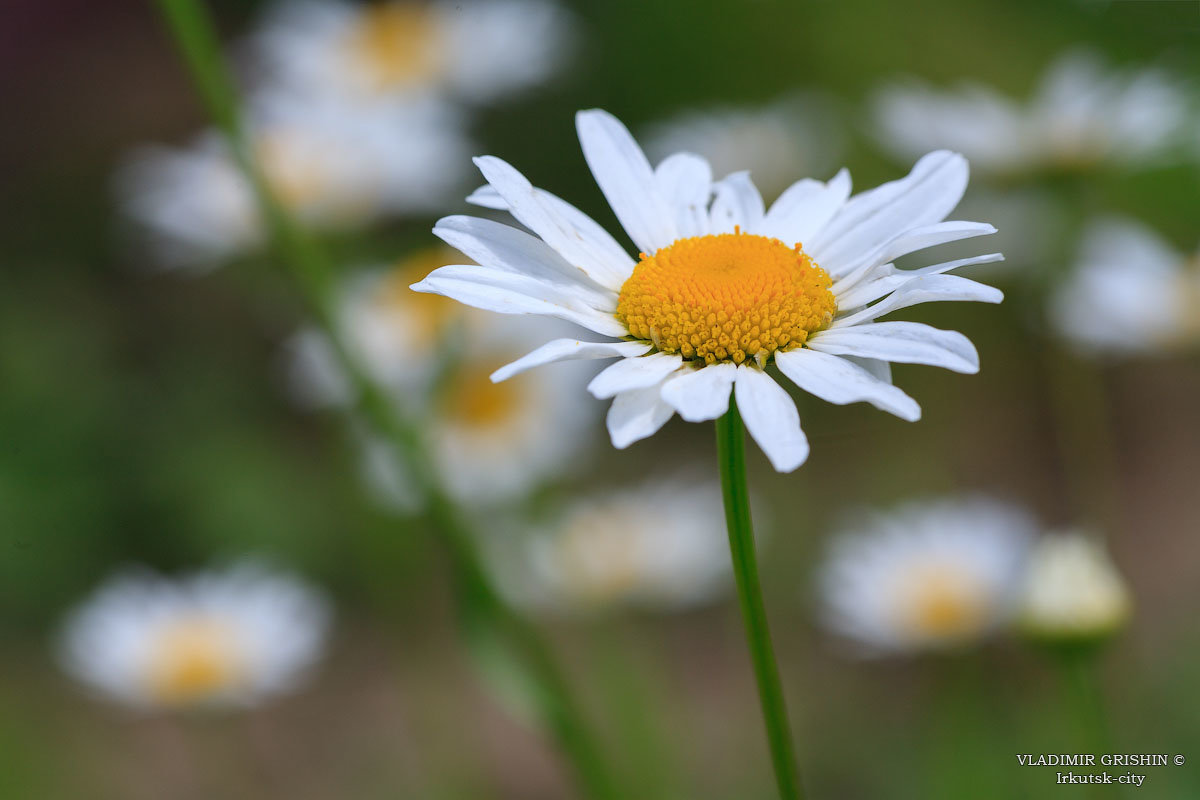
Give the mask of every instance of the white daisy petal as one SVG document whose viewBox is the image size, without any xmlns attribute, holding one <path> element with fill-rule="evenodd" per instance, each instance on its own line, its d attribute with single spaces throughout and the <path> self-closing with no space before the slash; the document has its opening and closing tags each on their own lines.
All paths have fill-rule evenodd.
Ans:
<svg viewBox="0 0 1200 800">
<path fill-rule="evenodd" d="M 661 400 L 659 385 L 623 392 L 615 396 L 606 417 L 606 423 L 614 448 L 623 449 L 635 442 L 653 435 L 673 416 L 674 412 L 670 405 Z"/>
<path fill-rule="evenodd" d="M 472 265 L 452 265 L 436 270 L 420 282 L 412 285 L 414 291 L 442 295 L 476 308 L 509 314 L 539 314 L 558 318 L 575 323 L 602 335 L 621 337 L 627 334 L 625 327 L 612 316 L 588 307 L 555 287 L 533 278 Z"/>
<path fill-rule="evenodd" d="M 474 190 L 466 199 L 467 203 L 494 210 L 508 211 L 510 207 L 508 203 L 500 193 L 488 183 Z"/>
<path fill-rule="evenodd" d="M 522 174 L 502 160 L 491 156 L 475 158 L 475 163 L 492 186 L 505 201 L 513 216 L 545 241 L 568 261 L 576 265 L 600 284 L 617 290 L 632 271 L 634 262 L 598 224 L 566 202 L 532 186 Z"/>
<path fill-rule="evenodd" d="M 959 220 L 951 220 L 912 228 L 901 235 L 894 237 L 888 244 L 878 259 L 879 263 L 891 261 L 904 255 L 922 250 L 933 246 L 983 235 L 995 234 L 997 230 L 992 224 Z"/>
<path fill-rule="evenodd" d="M 993 287 L 959 276 L 934 274 L 916 277 L 909 280 L 881 301 L 849 316 L 834 321 L 830 329 L 841 329 L 861 324 L 897 310 L 921 303 L 947 301 L 967 301 L 997 303 L 1003 301 L 1003 292 Z"/>
<path fill-rule="evenodd" d="M 972 374 L 979 370 L 978 354 L 972 343 L 959 332 L 938 329 L 924 324 L 904 321 L 887 321 L 863 324 L 854 327 L 823 331 L 810 337 L 807 345 L 812 349 L 837 355 L 851 355 L 900 363 L 924 364 L 943 367 L 959 373 Z"/>
<path fill-rule="evenodd" d="M 764 215 L 763 199 L 750 179 L 748 172 L 738 172 L 728 176 L 715 184 L 716 197 L 712 205 L 710 226 L 713 233 L 733 233 L 736 227 L 744 232 L 759 227 Z"/>
<path fill-rule="evenodd" d="M 861 367 L 873 377 L 880 381 L 889 384 L 893 384 L 891 366 L 890 362 L 872 358 L 866 358 L 855 356 L 843 355 L 842 358 Z"/>
<path fill-rule="evenodd" d="M 625 126 L 608 112 L 593 109 L 576 114 L 577 130 L 585 159 L 597 183 L 621 224 L 637 247 L 644 252 L 651 253 L 678 238 L 673 216 L 659 189 L 649 162 Z"/>
<path fill-rule="evenodd" d="M 591 307 L 610 312 L 616 309 L 616 294 L 593 281 L 585 272 L 570 264 L 543 241 L 518 229 L 494 221 L 466 216 L 452 216 L 440 219 L 432 232 L 448 244 L 484 266 L 529 276 L 573 291 Z"/>
<path fill-rule="evenodd" d="M 921 158 L 905 178 L 885 184 L 850 199 L 827 225 L 813 239 L 806 251 L 829 271 L 838 264 L 852 262 L 907 229 L 939 222 L 957 205 L 966 187 L 968 176 L 967 162 L 958 154 L 946 151 L 938 151 Z"/>
<path fill-rule="evenodd" d="M 842 169 L 827 183 L 809 179 L 798 181 L 782 193 L 767 212 L 762 222 L 755 232 L 761 235 L 777 238 L 788 244 L 805 243 L 824 227 L 845 203 L 851 191 L 851 180 L 848 170 Z"/>
<path fill-rule="evenodd" d="M 587 271 L 598 281 L 616 292 L 632 272 L 636 262 L 615 239 L 597 222 L 574 206 L 549 192 L 535 189 L 535 193 L 547 208 L 568 226 L 569 234 L 586 246 L 594 261 Z"/>
<path fill-rule="evenodd" d="M 842 313 L 856 309 L 887 295 L 912 280 L 920 276 L 942 274 L 962 267 L 1004 261 L 1004 256 L 999 253 L 991 253 L 911 270 L 897 270 L 893 264 L 880 265 L 858 282 L 854 283 L 848 279 L 834 284 L 833 290 L 838 302 L 839 309 Z"/>
<path fill-rule="evenodd" d="M 736 377 L 736 367 L 729 363 L 720 363 L 688 371 L 683 371 L 666 381 L 662 390 L 662 399 L 674 408 L 686 422 L 700 422 L 718 418 L 728 410 L 730 392 Z"/>
<path fill-rule="evenodd" d="M 676 153 L 663 160 L 655 170 L 655 178 L 664 197 L 673 209 L 679 237 L 691 237 L 704 235 L 709 232 L 709 226 L 707 208 L 712 191 L 712 171 L 707 161 L 699 156 L 689 153 Z"/>
<path fill-rule="evenodd" d="M 424 291 L 424 285 L 437 285 L 450 281 L 476 281 L 483 285 L 518 293 L 534 299 L 541 300 L 587 314 L 594 312 L 619 325 L 609 312 L 599 311 L 587 303 L 588 294 L 577 287 L 561 280 L 551 281 L 539 277 L 476 264 L 465 265 L 447 265 L 436 269 L 428 275 L 426 279 L 412 286 L 417 291 Z"/>
<path fill-rule="evenodd" d="M 599 284 L 616 292 L 634 269 L 635 262 L 628 254 L 604 228 L 578 209 L 550 192 L 533 186 L 532 191 L 548 212 L 558 217 L 556 224 L 565 227 L 568 237 L 565 253 L 590 265 L 578 267 Z M 485 208 L 511 212 L 511 204 L 492 186 L 486 183 L 466 198 L 467 202 Z M 587 248 L 588 253 L 581 253 L 573 248 L 581 246 Z M 564 247 L 558 247 L 559 252 L 564 252 Z"/>
<path fill-rule="evenodd" d="M 606 399 L 620 393 L 661 383 L 669 375 L 683 365 L 681 356 L 662 353 L 654 353 L 647 356 L 635 358 L 627 358 L 610 366 L 598 374 L 589 384 L 587 388 L 592 395 L 600 399 Z"/>
<path fill-rule="evenodd" d="M 856 261 L 836 265 L 836 271 L 829 274 L 837 280 L 836 286 L 854 282 L 869 274 L 876 266 L 890 262 L 902 256 L 934 246 L 973 237 L 996 233 L 996 228 L 990 224 L 965 221 L 945 221 L 904 231 Z"/>
<path fill-rule="evenodd" d="M 800 426 L 799 416 L 794 403 L 786 391 L 768 375 L 760 370 L 742 365 L 738 367 L 734 389 L 739 411 L 750 434 L 766 455 L 775 469 L 780 472 L 791 472 L 804 463 L 809 453 L 809 444 Z"/>
<path fill-rule="evenodd" d="M 862 401 L 909 421 L 920 419 L 920 407 L 911 397 L 888 382 L 879 380 L 864 368 L 844 358 L 805 348 L 775 354 L 775 362 L 780 370 L 800 388 L 831 403 L 841 405 Z"/>
<path fill-rule="evenodd" d="M 522 357 L 496 370 L 490 377 L 493 382 L 501 382 L 531 368 L 562 361 L 620 357 L 631 358 L 643 355 L 651 349 L 651 344 L 640 342 L 586 342 L 565 338 L 551 341 Z"/>
</svg>

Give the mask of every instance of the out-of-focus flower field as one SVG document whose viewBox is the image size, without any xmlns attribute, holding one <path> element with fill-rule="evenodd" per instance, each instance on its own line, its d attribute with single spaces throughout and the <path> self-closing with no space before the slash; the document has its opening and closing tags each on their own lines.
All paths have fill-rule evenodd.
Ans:
<svg viewBox="0 0 1200 800">
<path fill-rule="evenodd" d="M 862 391 L 787 383 L 812 451 L 798 470 L 779 472 L 753 441 L 746 449 L 762 585 L 807 797 L 856 800 L 1121 796 L 1122 787 L 1056 785 L 1059 771 L 1145 775 L 1125 796 L 1184 800 L 1200 796 L 1200 160 L 1200 15 L 1194 2 L 1075 0 L 906 3 L 473 0 L 377 4 L 306 0 L 208 2 L 238 93 L 244 151 L 222 138 L 153 3 L 10 0 L 0 29 L 2 286 L 0 290 L 0 798 L 530 799 L 583 797 L 553 705 L 499 640 L 491 603 L 528 621 L 564 674 L 619 798 L 749 800 L 776 796 L 731 568 L 712 425 L 672 419 L 659 432 L 616 421 L 585 387 L 606 362 L 579 359 L 490 382 L 487 376 L 551 339 L 584 337 L 599 311 L 503 317 L 410 289 L 437 268 L 494 257 L 462 214 L 513 223 L 470 159 L 492 153 L 590 216 L 636 256 L 581 155 L 575 112 L 601 107 L 627 126 L 654 165 L 683 150 L 707 158 L 715 179 L 746 169 L 768 205 L 802 177 L 837 185 L 847 167 L 856 193 L 905 177 L 926 152 L 955 150 L 970 164 L 970 185 L 950 219 L 991 223 L 994 235 L 896 251 L 899 270 L 970 258 L 959 274 L 1002 291 L 944 282 L 982 302 L 905 307 L 903 318 L 966 334 L 980 357 L 931 365 L 833 358 Z M 1167 766 L 1021 766 L 1018 754 L 1166 754 Z M 318 279 L 284 246 L 262 191 L 333 269 Z M 425 450 L 407 462 L 378 423 L 393 413 L 411 421 Z M 463 566 L 462 548 L 478 557 L 481 579 Z M 466 531 L 448 545 L 447 514 Z"/>
</svg>

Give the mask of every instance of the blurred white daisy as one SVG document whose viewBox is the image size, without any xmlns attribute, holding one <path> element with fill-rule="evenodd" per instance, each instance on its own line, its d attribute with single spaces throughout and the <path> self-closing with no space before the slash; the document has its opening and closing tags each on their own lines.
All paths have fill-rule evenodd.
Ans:
<svg viewBox="0 0 1200 800">
<path fill-rule="evenodd" d="M 60 640 L 61 662 L 75 678 L 120 702 L 143 708 L 176 708 L 216 705 L 252 705 L 295 686 L 321 654 L 329 625 L 329 610 L 322 596 L 295 578 L 248 563 L 220 571 L 200 572 L 182 579 L 169 579 L 143 570 L 114 576 L 68 618 Z"/>
<path fill-rule="evenodd" d="M 441 298 L 419 295 L 407 288 L 413 279 L 453 260 L 455 254 L 445 247 L 433 247 L 410 254 L 391 267 L 354 270 L 337 286 L 335 306 L 341 341 L 374 381 L 392 393 L 413 393 L 413 398 L 430 389 L 443 362 L 440 351 L 444 339 L 457 329 L 469 324 L 486 324 L 485 315 L 474 314 Z M 291 347 L 290 381 L 295 397 L 305 406 L 349 405 L 352 400 L 347 384 L 325 337 L 315 328 L 300 332 Z"/>
<path fill-rule="evenodd" d="M 267 183 L 281 203 L 306 224 L 330 229 L 358 226 L 380 216 L 426 210 L 443 204 L 462 179 L 461 163 L 468 148 L 457 113 L 437 103 L 389 104 L 360 109 L 279 92 L 256 97 L 247 115 L 248 136 Z M 155 259 L 168 266 L 207 267 L 259 245 L 265 235 L 254 194 L 220 135 L 209 132 L 185 148 L 146 146 L 131 154 L 117 174 L 118 201 L 124 212 L 148 238 Z"/>
<path fill-rule="evenodd" d="M 588 613 L 624 606 L 669 610 L 688 608 L 709 601 L 725 589 L 732 573 L 719 486 L 702 481 L 660 479 L 639 487 L 578 500 L 560 512 L 551 523 L 538 526 L 524 534 L 517 549 L 508 546 L 496 556 L 501 584 L 517 602 L 552 613 Z"/>
<path fill-rule="evenodd" d="M 1184 86 L 1159 69 L 1112 71 L 1094 54 L 1077 50 L 1058 59 L 1049 69 L 1030 101 L 1024 105 L 986 86 L 966 84 L 952 90 L 940 90 L 915 83 L 887 87 L 877 94 L 874 105 L 880 143 L 904 159 L 933 148 L 946 147 L 962 152 L 978 169 L 999 173 L 1090 167 L 1104 162 L 1123 163 L 1142 162 L 1162 156 L 1176 141 L 1187 121 L 1188 96 Z"/>
<path fill-rule="evenodd" d="M 863 518 L 837 532 L 818 578 L 824 621 L 829 628 L 875 653 L 896 653 L 957 648 L 977 641 L 1010 616 L 1017 596 L 1028 546 L 1035 531 L 1034 520 L 1017 508 L 979 497 L 914 503 Z"/>
<path fill-rule="evenodd" d="M 492 384 L 485 375 L 517 352 L 498 341 L 493 348 L 482 349 L 457 361 L 437 391 L 424 427 L 432 458 L 442 486 L 457 502 L 478 507 L 519 498 L 546 483 L 570 475 L 579 464 L 579 456 L 592 441 L 588 433 L 595 420 L 593 410 L 573 402 L 586 383 L 586 377 L 569 370 L 558 374 L 528 375 L 510 384 Z M 365 442 L 364 465 L 370 486 L 384 502 L 401 509 L 412 507 L 412 481 L 403 466 L 392 459 L 390 447 L 373 438 Z"/>
<path fill-rule="evenodd" d="M 447 263 L 449 250 L 435 249 L 414 255 L 392 269 L 365 272 L 349 279 L 342 291 L 338 317 L 343 341 L 376 382 L 393 394 L 405 412 L 424 414 L 426 434 L 442 484 L 459 501 L 483 505 L 523 494 L 543 481 L 566 472 L 589 441 L 587 431 L 594 421 L 594 411 L 576 401 L 587 380 L 579 369 L 528 374 L 504 385 L 489 382 L 487 374 L 552 334 L 556 324 L 546 320 L 500 320 L 439 298 L 410 292 L 407 285 L 434 265 Z M 351 399 L 345 381 L 325 338 L 314 330 L 300 334 L 293 349 L 292 382 L 299 398 L 307 405 L 347 405 Z M 411 481 L 386 444 L 363 434 L 364 460 L 371 486 L 390 504 L 406 510 L 415 504 Z"/>
<path fill-rule="evenodd" d="M 917 403 L 891 383 L 889 362 L 930 364 L 969 374 L 979 370 L 976 349 L 963 335 L 917 323 L 875 319 L 916 303 L 944 300 L 1000 301 L 998 290 L 945 272 L 962 266 L 1000 260 L 996 253 L 910 270 L 896 270 L 893 259 L 929 246 L 995 232 L 989 224 L 943 220 L 964 194 L 968 164 L 958 155 L 941 151 L 922 158 L 907 177 L 850 198 L 850 176 L 843 170 L 827 183 L 806 179 L 793 184 L 768 210 L 745 172 L 714 182 L 708 162 L 692 154 L 675 154 L 653 169 L 625 127 L 608 113 L 593 109 L 576 115 L 583 153 L 600 188 L 642 257 L 635 259 L 592 219 L 557 197 L 532 185 L 512 167 L 492 155 L 475 159 L 490 185 L 468 198 L 481 205 L 506 209 L 534 234 L 490 220 L 457 215 L 440 220 L 433 232 L 479 264 L 438 268 L 413 288 L 495 312 L 557 317 L 618 341 L 554 340 L 491 375 L 497 382 L 546 363 L 576 359 L 620 358 L 588 384 L 594 397 L 613 400 L 607 423 L 615 447 L 623 448 L 658 431 L 677 411 L 687 421 L 712 420 L 726 413 L 733 392 L 748 430 L 778 471 L 792 471 L 807 459 L 809 448 L 791 397 L 765 369 L 771 363 L 799 387 L 836 404 L 865 401 L 910 421 L 920 417 Z"/>
<path fill-rule="evenodd" d="M 304 93 L 326 94 L 356 102 L 442 93 L 475 102 L 484 102 L 543 81 L 550 76 L 570 49 L 572 29 L 568 15 L 554 4 L 540 0 L 446 0 L 355 3 L 326 0 L 288 0 L 273 8 L 251 45 L 249 59 L 265 81 L 290 86 Z"/>
<path fill-rule="evenodd" d="M 1129 618 L 1132 608 L 1129 590 L 1102 545 L 1092 537 L 1079 531 L 1044 536 L 1033 550 L 1024 584 L 1020 607 L 1020 624 L 1030 635 L 1041 640 L 1069 642 L 1101 639 L 1122 627 Z"/>
<path fill-rule="evenodd" d="M 715 174 L 723 175 L 746 169 L 765 196 L 773 197 L 786 189 L 795 175 L 822 173 L 834 166 L 840 153 L 840 128 L 835 124 L 827 101 L 811 96 L 790 96 L 761 107 L 718 107 L 688 111 L 650 127 L 645 138 L 647 155 L 657 161 L 677 152 L 696 153 L 708 160 Z"/>
<path fill-rule="evenodd" d="M 1052 296 L 1049 309 L 1051 325 L 1066 339 L 1081 350 L 1099 355 L 1152 353 L 1195 341 L 1200 335 L 1200 253 L 1189 257 L 1179 252 L 1157 234 L 1133 220 L 1113 217 L 1096 221 L 1085 231 L 1078 263 Z"/>
</svg>

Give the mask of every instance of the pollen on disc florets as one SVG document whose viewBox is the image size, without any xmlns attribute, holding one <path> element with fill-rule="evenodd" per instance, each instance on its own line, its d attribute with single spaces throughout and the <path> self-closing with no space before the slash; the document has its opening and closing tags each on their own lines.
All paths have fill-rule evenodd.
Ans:
<svg viewBox="0 0 1200 800">
<path fill-rule="evenodd" d="M 619 293 L 616 315 L 632 336 L 652 342 L 658 350 L 711 364 L 723 361 L 739 364 L 752 357 L 763 363 L 773 352 L 801 346 L 809 335 L 828 326 L 837 308 L 829 276 L 797 245 L 793 248 L 774 238 L 737 232 L 681 239 L 641 259 Z"/>
</svg>

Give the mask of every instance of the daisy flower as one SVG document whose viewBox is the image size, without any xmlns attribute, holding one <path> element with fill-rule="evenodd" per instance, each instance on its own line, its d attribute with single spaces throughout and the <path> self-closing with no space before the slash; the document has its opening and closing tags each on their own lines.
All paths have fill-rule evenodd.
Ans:
<svg viewBox="0 0 1200 800">
<path fill-rule="evenodd" d="M 1023 589 L 1020 606 L 1020 622 L 1025 631 L 1039 640 L 1076 641 L 1098 640 L 1111 634 L 1124 625 L 1131 613 L 1131 598 L 1125 583 L 1103 547 L 1092 537 L 1076 531 L 1044 536 L 1033 550 Z"/>
<path fill-rule="evenodd" d="M 965 154 L 978 168 L 991 172 L 1008 173 L 1047 169 L 1091 167 L 1104 162 L 1125 163 L 1144 162 L 1162 155 L 1182 131 L 1187 119 L 1187 93 L 1181 84 L 1157 69 L 1120 72 L 1108 69 L 1095 54 L 1079 51 L 1063 56 L 1052 65 L 1027 104 L 1021 104 L 984 85 L 966 84 L 954 90 L 942 91 L 915 83 L 888 87 L 878 93 L 874 103 L 881 144 L 905 159 L 934 147 L 950 147 Z"/>
<path fill-rule="evenodd" d="M 468 151 L 458 116 L 447 107 L 436 103 L 395 104 L 356 109 L 333 101 L 318 102 L 285 92 L 258 95 L 247 112 L 248 139 L 271 192 L 285 207 L 306 224 L 333 230 L 358 226 L 381 216 L 424 210 L 444 202 L 463 174 L 458 166 Z M 206 267 L 259 246 L 266 237 L 254 192 L 221 136 L 208 131 L 187 148 L 145 147 L 132 153 L 117 174 L 116 189 L 123 212 L 148 239 L 155 259 L 169 266 Z"/>
<path fill-rule="evenodd" d="M 645 138 L 647 155 L 656 160 L 677 152 L 695 153 L 707 159 L 716 174 L 724 175 L 740 170 L 748 170 L 754 175 L 759 189 L 766 194 L 776 194 L 787 188 L 791 176 L 823 171 L 834 164 L 839 151 L 840 130 L 832 124 L 826 101 L 810 96 L 790 96 L 761 107 L 718 107 L 688 111 L 649 127 Z"/>
<path fill-rule="evenodd" d="M 915 503 L 859 520 L 838 532 L 819 574 L 819 590 L 826 626 L 875 653 L 899 653 L 957 648 L 982 638 L 1010 615 L 1020 584 L 1027 548 L 1035 530 L 1032 519 L 1019 509 L 980 497 Z"/>
<path fill-rule="evenodd" d="M 600 188 L 640 254 L 635 258 L 592 219 L 558 197 L 534 187 L 510 165 L 490 155 L 474 160 L 490 184 L 468 199 L 487 207 L 507 210 L 532 233 L 486 219 L 457 215 L 440 220 L 433 232 L 478 263 L 442 267 L 411 288 L 495 312 L 555 316 L 617 341 L 554 340 L 491 374 L 497 382 L 546 363 L 576 359 L 619 358 L 587 386 L 594 397 L 613 400 L 607 421 L 613 444 L 621 449 L 658 431 L 675 413 L 694 423 L 722 416 L 734 395 L 748 430 L 778 471 L 791 471 L 804 462 L 810 450 L 791 397 L 766 369 L 771 364 L 798 387 L 837 404 L 865 401 L 910 421 L 920 417 L 917 402 L 890 383 L 890 362 L 930 364 L 965 373 L 978 371 L 978 353 L 963 335 L 910 321 L 877 321 L 880 316 L 918 303 L 942 300 L 1001 301 L 999 290 L 944 273 L 964 265 L 1000 260 L 998 253 L 908 270 L 897 270 L 892 260 L 933 245 L 994 232 L 989 224 L 944 220 L 966 189 L 967 164 L 960 155 L 939 151 L 922 158 L 907 177 L 850 198 L 850 176 L 843 170 L 827 183 L 805 178 L 789 187 L 768 209 L 747 173 L 735 173 L 714 183 L 706 160 L 680 152 L 652 167 L 626 128 L 605 111 L 591 110 L 576 115 L 582 151 Z"/>
<path fill-rule="evenodd" d="M 529 338 L 511 335 L 458 360 L 439 387 L 425 424 L 426 439 L 441 485 L 457 502 L 478 507 L 523 497 L 544 483 L 568 476 L 579 463 L 579 455 L 591 442 L 588 432 L 596 418 L 591 409 L 573 402 L 586 382 L 586 377 L 570 370 L 557 374 L 530 374 L 510 383 L 494 384 L 486 379 L 487 372 L 513 355 L 516 341 L 528 346 Z M 369 486 L 385 504 L 400 509 L 412 508 L 413 481 L 385 443 L 369 436 L 364 442 L 364 468 Z"/>
<path fill-rule="evenodd" d="M 574 401 L 587 381 L 578 369 L 525 374 L 500 385 L 487 380 L 488 373 L 539 343 L 559 325 L 552 321 L 499 319 L 432 296 L 412 293 L 407 285 L 436 264 L 448 263 L 450 252 L 437 247 L 414 255 L 390 269 L 367 271 L 350 277 L 339 294 L 337 321 L 345 345 L 376 383 L 384 387 L 407 413 L 420 413 L 427 422 L 425 432 L 442 485 L 459 501 L 480 505 L 520 496 L 543 481 L 566 472 L 589 441 L 586 431 L 594 421 L 594 411 Z M 316 330 L 302 332 L 292 347 L 291 382 L 299 401 L 308 406 L 349 405 L 353 398 L 326 338 Z M 392 456 L 390 447 L 364 431 L 361 440 L 368 485 L 386 505 L 409 511 L 416 503 L 410 478 Z"/>
<path fill-rule="evenodd" d="M 292 86 L 305 93 L 324 94 L 359 102 L 437 93 L 482 103 L 535 84 L 550 76 L 570 47 L 571 31 L 568 15 L 552 3 L 535 0 L 450 0 L 355 3 L 324 0 L 289 0 L 273 8 L 253 42 L 248 56 L 267 82 Z"/>
<path fill-rule="evenodd" d="M 71 675 L 115 700 L 134 707 L 170 709 L 203 706 L 252 705 L 295 686 L 320 655 L 329 625 L 329 611 L 323 598 L 295 578 L 243 563 L 221 572 L 203 572 L 179 579 L 168 579 L 146 571 L 127 572 L 111 579 L 69 617 L 60 640 L 61 661 Z"/>
<path fill-rule="evenodd" d="M 619 490 L 579 500 L 562 510 L 551 523 L 537 526 L 522 540 L 517 563 L 512 563 L 511 548 L 505 550 L 508 561 L 498 559 L 501 585 L 521 604 L 556 613 L 589 613 L 622 606 L 667 610 L 687 609 L 710 600 L 727 588 L 732 574 L 718 486 L 701 481 L 660 479 L 634 489 Z"/>
<path fill-rule="evenodd" d="M 418 393 L 430 389 L 442 362 L 437 352 L 451 332 L 467 324 L 486 324 L 486 317 L 436 297 L 414 294 L 408 287 L 413 279 L 454 259 L 454 252 L 444 247 L 432 247 L 409 254 L 392 266 L 351 270 L 334 289 L 336 322 L 343 345 L 376 383 L 392 393 Z M 305 407 L 347 406 L 354 401 L 326 337 L 314 327 L 298 334 L 290 348 L 289 381 L 295 398 Z"/>
<path fill-rule="evenodd" d="M 1077 265 L 1051 298 L 1049 320 L 1058 333 L 1081 350 L 1099 355 L 1153 353 L 1195 340 L 1200 333 L 1200 253 L 1189 257 L 1179 252 L 1157 234 L 1133 220 L 1115 217 L 1095 221 L 1085 232 Z"/>
</svg>

